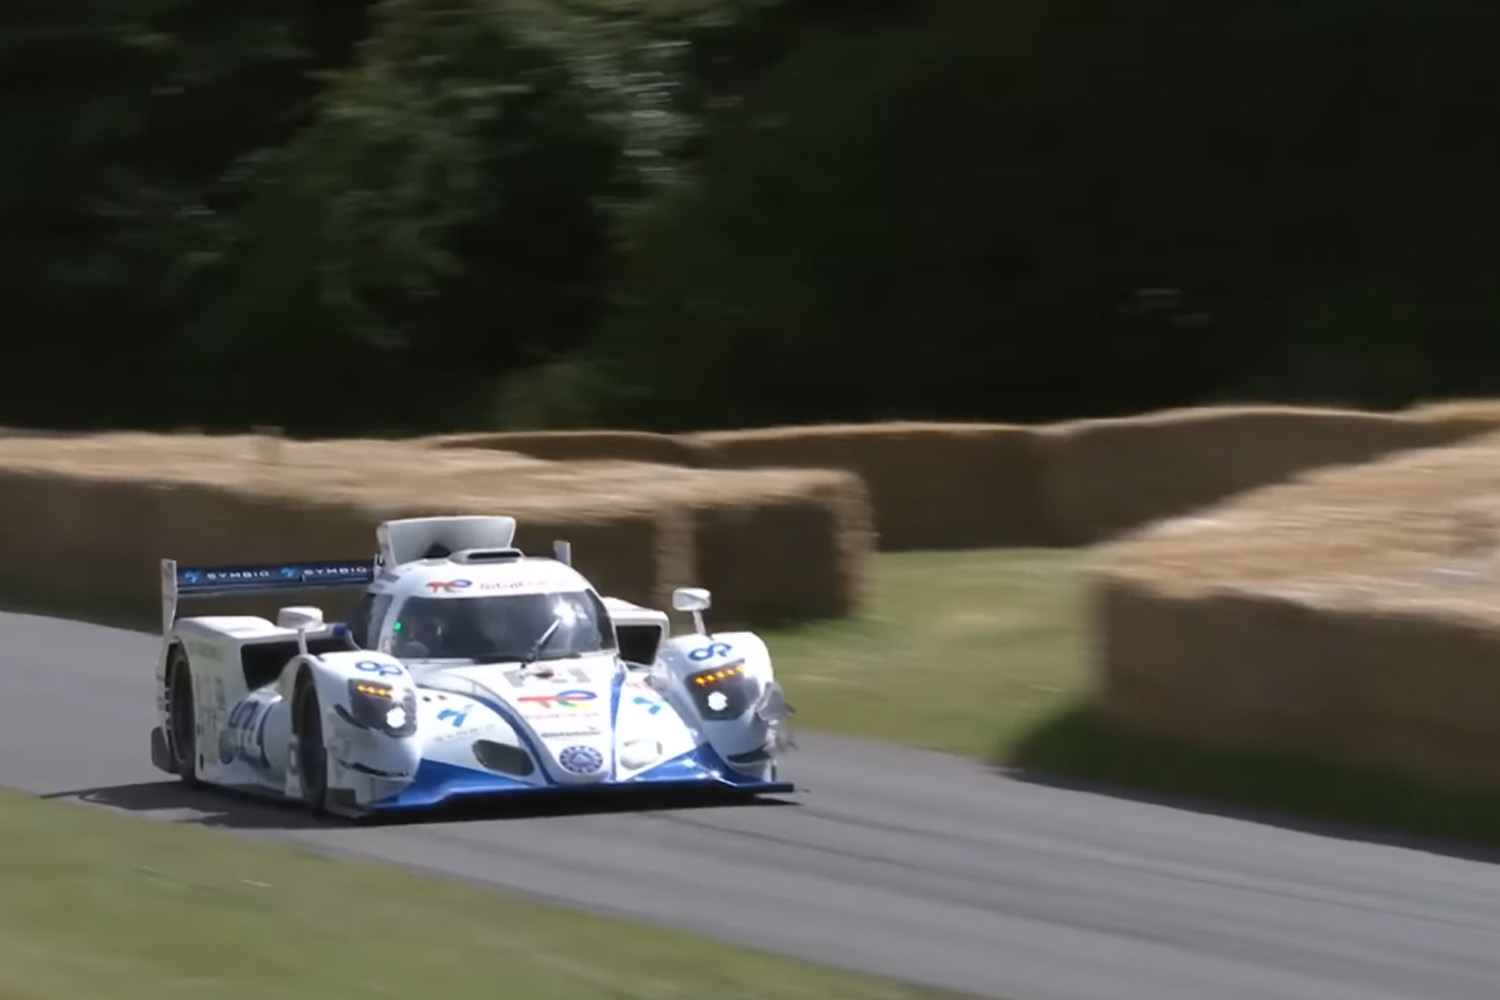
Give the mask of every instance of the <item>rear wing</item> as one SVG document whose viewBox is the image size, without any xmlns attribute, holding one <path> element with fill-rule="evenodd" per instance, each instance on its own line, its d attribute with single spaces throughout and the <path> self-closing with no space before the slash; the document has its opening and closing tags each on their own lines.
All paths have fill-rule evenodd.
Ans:
<svg viewBox="0 0 1500 1000">
<path fill-rule="evenodd" d="M 364 588 L 371 584 L 376 576 L 376 560 L 340 560 L 309 562 L 182 567 L 174 559 L 161 560 L 161 583 L 163 635 L 169 633 L 175 621 L 178 601 L 182 598 L 200 598 L 291 590 Z"/>
</svg>

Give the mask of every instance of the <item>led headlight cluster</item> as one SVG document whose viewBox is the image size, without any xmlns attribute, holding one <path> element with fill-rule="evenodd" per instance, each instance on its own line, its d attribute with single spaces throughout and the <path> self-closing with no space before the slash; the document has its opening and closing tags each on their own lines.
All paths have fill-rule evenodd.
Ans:
<svg viewBox="0 0 1500 1000">
<path fill-rule="evenodd" d="M 390 685 L 361 679 L 351 679 L 348 684 L 350 707 L 348 721 L 361 728 L 378 731 L 394 737 L 405 737 L 415 733 L 417 724 L 417 708 L 415 691 L 407 690 L 399 695 Z"/>
<path fill-rule="evenodd" d="M 755 704 L 759 691 L 757 680 L 745 672 L 745 664 L 739 663 L 728 667 L 703 670 L 687 677 L 687 685 L 696 706 L 704 718 L 712 720 L 724 720 L 740 717 Z"/>
</svg>

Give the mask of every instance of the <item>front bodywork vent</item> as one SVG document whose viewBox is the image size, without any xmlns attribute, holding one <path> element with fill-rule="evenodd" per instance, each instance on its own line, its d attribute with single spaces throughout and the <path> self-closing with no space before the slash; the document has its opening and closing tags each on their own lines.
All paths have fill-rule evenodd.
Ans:
<svg viewBox="0 0 1500 1000">
<path fill-rule="evenodd" d="M 454 563 L 467 564 L 509 562 L 518 561 L 524 558 L 524 554 L 521 550 L 514 548 L 491 548 L 487 549 L 468 549 L 452 553 L 448 558 Z"/>
<path fill-rule="evenodd" d="M 472 750 L 479 763 L 489 770 L 519 777 L 527 777 L 535 771 L 535 764 L 529 755 L 523 750 L 517 747 L 488 740 L 478 740 L 472 746 Z"/>
</svg>

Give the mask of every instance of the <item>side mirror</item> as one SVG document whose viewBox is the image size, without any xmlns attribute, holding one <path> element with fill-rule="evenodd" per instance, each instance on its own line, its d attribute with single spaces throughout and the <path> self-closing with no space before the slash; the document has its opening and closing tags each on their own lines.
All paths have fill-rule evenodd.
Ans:
<svg viewBox="0 0 1500 1000">
<path fill-rule="evenodd" d="M 277 627 L 296 630 L 316 630 L 322 628 L 325 624 L 323 612 L 320 608 L 309 606 L 288 606 L 279 609 L 277 619 Z"/>
<path fill-rule="evenodd" d="M 711 594 L 707 589 L 699 588 L 676 588 L 672 595 L 673 609 L 682 612 L 699 612 L 707 610 L 711 607 Z"/>
<path fill-rule="evenodd" d="M 673 589 L 672 600 L 674 610 L 692 614 L 697 633 L 708 635 L 703 618 L 703 612 L 711 607 L 711 595 L 708 589 L 686 587 Z"/>
<path fill-rule="evenodd" d="M 571 567 L 571 543 L 565 540 L 555 540 L 553 543 L 553 557 L 556 561 Z"/>
<path fill-rule="evenodd" d="M 299 655 L 308 656 L 307 632 L 321 629 L 325 624 L 324 616 L 321 609 L 313 606 L 289 606 L 278 609 L 277 627 L 296 630 Z"/>
</svg>

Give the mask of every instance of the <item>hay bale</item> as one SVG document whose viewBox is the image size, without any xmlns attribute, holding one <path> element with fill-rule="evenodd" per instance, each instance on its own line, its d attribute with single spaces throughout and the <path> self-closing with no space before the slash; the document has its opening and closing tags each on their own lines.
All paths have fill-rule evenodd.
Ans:
<svg viewBox="0 0 1500 1000">
<path fill-rule="evenodd" d="M 1401 412 L 1401 417 L 1422 422 L 1446 424 L 1455 427 L 1455 433 L 1469 435 L 1484 433 L 1500 427 L 1500 399 L 1453 399 L 1413 406 Z"/>
<path fill-rule="evenodd" d="M 693 557 L 690 581 L 713 590 L 715 622 L 725 625 L 845 616 L 855 611 L 864 598 L 874 544 L 873 517 L 863 480 L 851 473 L 819 469 L 693 470 L 631 463 L 577 462 L 569 467 L 601 483 L 628 476 L 649 477 L 654 498 L 683 516 Z"/>
<path fill-rule="evenodd" d="M 787 467 L 837 469 L 861 476 L 868 489 L 882 551 L 958 549 L 1049 544 L 1053 532 L 1041 492 L 1043 468 L 1034 430 L 1024 427 L 986 424 L 882 423 L 862 425 L 832 425 L 711 432 L 691 436 L 710 448 L 718 466 L 736 468 Z"/>
<path fill-rule="evenodd" d="M 1060 544 L 1090 544 L 1162 518 L 1173 516 L 1252 488 L 1280 481 L 1305 471 L 1334 464 L 1359 463 L 1394 451 L 1452 443 L 1475 432 L 1471 424 L 1407 419 L 1402 416 L 1353 411 L 1275 407 L 1183 409 L 1126 418 L 1081 421 L 1050 426 L 1041 434 L 1046 461 L 1046 488 Z"/>
<path fill-rule="evenodd" d="M 1388 766 L 1419 777 L 1500 789 L 1500 717 L 1492 710 L 1500 696 L 1500 435 L 1490 434 L 1463 445 L 1405 452 L 1368 465 L 1327 469 L 1151 526 L 1101 548 L 1094 593 L 1100 630 L 1101 706 L 1121 725 L 1210 745 L 1290 752 L 1346 762 Z"/>
<path fill-rule="evenodd" d="M 154 611 L 158 584 L 155 566 L 162 556 L 200 563 L 373 556 L 375 525 L 391 517 L 502 512 L 518 517 L 518 543 L 530 551 L 546 551 L 558 536 L 573 541 L 576 564 L 607 593 L 659 607 L 667 604 L 671 587 L 692 583 L 727 586 L 730 613 L 772 607 L 800 618 L 850 606 L 862 586 L 865 552 L 850 517 L 848 482 L 817 472 L 728 473 L 624 462 L 555 463 L 482 450 L 423 451 L 401 443 L 360 441 L 290 443 L 271 438 L 105 435 L 59 442 L 0 440 L 0 544 L 21 558 L 7 560 L 0 582 L 72 604 Z M 758 563 L 743 570 L 715 565 L 705 580 L 698 558 L 698 505 L 759 509 L 779 503 L 818 509 L 826 538 L 812 539 L 804 524 L 759 522 Z M 807 559 L 823 552 L 847 552 L 832 569 L 807 569 Z M 806 576 L 799 589 L 786 587 L 784 577 Z"/>
<path fill-rule="evenodd" d="M 470 448 L 503 451 L 551 461 L 565 461 L 599 459 L 639 462 L 700 468 L 713 465 L 707 446 L 688 437 L 629 431 L 558 431 L 554 432 L 504 432 L 443 435 L 417 439 L 415 443 L 439 449 Z"/>
<path fill-rule="evenodd" d="M 716 622 L 722 627 L 809 617 L 834 618 L 852 615 L 864 601 L 875 536 L 871 507 L 863 481 L 850 473 L 813 470 L 780 474 L 783 480 L 779 490 L 766 481 L 760 488 L 696 501 L 691 510 L 699 574 L 713 590 Z M 720 475 L 738 478 L 733 472 Z"/>
</svg>

